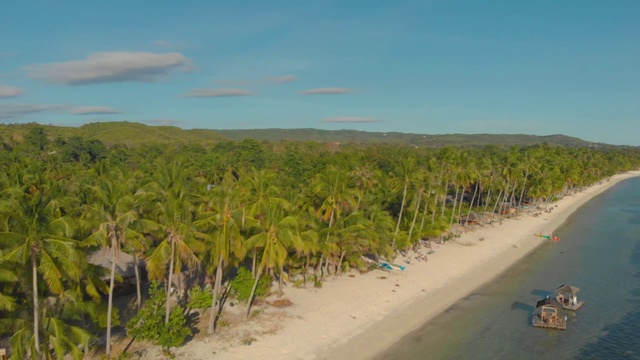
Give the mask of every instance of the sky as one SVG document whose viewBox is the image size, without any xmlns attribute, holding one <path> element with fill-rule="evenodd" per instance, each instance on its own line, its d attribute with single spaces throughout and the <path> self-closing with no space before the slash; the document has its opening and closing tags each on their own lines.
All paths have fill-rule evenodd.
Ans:
<svg viewBox="0 0 640 360">
<path fill-rule="evenodd" d="M 127 121 L 155 125 L 169 125 L 187 129 L 250 129 L 281 128 L 352 129 L 364 131 L 428 134 L 477 133 L 546 135 L 561 134 L 609 144 L 640 146 L 640 0 L 559 0 L 517 1 L 507 0 L 285 1 L 188 1 L 111 0 L 107 1 L 0 0 L 0 123 L 36 123 L 75 127 L 98 121 Z"/>
</svg>

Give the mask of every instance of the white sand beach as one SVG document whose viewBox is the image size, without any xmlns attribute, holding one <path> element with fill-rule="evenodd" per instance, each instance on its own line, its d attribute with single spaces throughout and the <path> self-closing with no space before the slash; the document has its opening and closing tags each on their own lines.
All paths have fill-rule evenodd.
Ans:
<svg viewBox="0 0 640 360">
<path fill-rule="evenodd" d="M 550 213 L 544 212 L 538 216 L 523 214 L 514 219 L 479 227 L 439 246 L 426 262 L 413 261 L 404 271 L 388 272 L 377 270 L 362 274 L 355 272 L 328 278 L 320 289 L 313 288 L 301 289 L 287 286 L 284 297 L 293 304 L 282 309 L 263 304 L 261 314 L 245 324 L 231 336 L 222 328 L 219 335 L 206 340 L 194 340 L 174 351 L 178 359 L 368 359 L 390 347 L 406 334 L 414 330 L 487 282 L 493 279 L 542 243 L 549 240 L 534 236 L 535 233 L 550 234 L 557 228 L 581 205 L 621 180 L 640 175 L 639 171 L 619 175 L 576 194 L 567 196 L 552 205 L 553 209 Z M 240 306 L 227 307 L 222 311 L 241 312 Z M 150 350 L 145 357 L 157 357 Z M 394 330 L 381 332 L 381 328 Z"/>
</svg>

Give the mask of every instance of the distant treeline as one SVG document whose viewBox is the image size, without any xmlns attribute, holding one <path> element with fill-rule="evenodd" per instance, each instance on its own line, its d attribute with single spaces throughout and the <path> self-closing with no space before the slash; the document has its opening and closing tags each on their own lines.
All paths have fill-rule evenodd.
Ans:
<svg viewBox="0 0 640 360">
<path fill-rule="evenodd" d="M 32 127 L 44 127 L 51 138 L 78 136 L 88 139 L 98 139 L 108 146 L 117 145 L 137 146 L 143 144 L 198 144 L 204 146 L 209 146 L 221 140 L 238 140 L 251 139 L 274 142 L 285 141 L 309 141 L 338 144 L 381 144 L 432 147 L 454 146 L 459 147 L 479 147 L 487 145 L 508 146 L 529 146 L 543 143 L 554 146 L 611 148 L 629 147 L 592 142 L 573 137 L 558 134 L 545 136 L 518 134 L 447 134 L 437 135 L 390 132 L 385 133 L 350 130 L 288 129 L 207 130 L 203 129 L 184 130 L 174 126 L 150 126 L 133 122 L 96 122 L 77 127 L 67 127 L 39 125 L 35 123 L 7 125 L 0 125 L 0 139 L 9 144 L 19 141 Z"/>
</svg>

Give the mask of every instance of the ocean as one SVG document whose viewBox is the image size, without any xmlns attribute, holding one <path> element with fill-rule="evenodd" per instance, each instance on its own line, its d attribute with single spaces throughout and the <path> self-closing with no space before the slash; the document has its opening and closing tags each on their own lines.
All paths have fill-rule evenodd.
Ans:
<svg viewBox="0 0 640 360">
<path fill-rule="evenodd" d="M 422 359 L 470 360 L 489 359 L 640 359 L 640 178 L 632 178 L 623 181 L 595 197 L 572 214 L 554 234 L 562 239 L 557 242 L 546 242 L 498 278 L 461 300 L 389 349 L 375 358 L 379 360 Z M 578 312 L 564 312 L 568 316 L 567 331 L 534 328 L 530 324 L 536 301 L 554 295 L 553 290 L 564 283 L 579 287 L 578 299 L 586 302 Z"/>
</svg>

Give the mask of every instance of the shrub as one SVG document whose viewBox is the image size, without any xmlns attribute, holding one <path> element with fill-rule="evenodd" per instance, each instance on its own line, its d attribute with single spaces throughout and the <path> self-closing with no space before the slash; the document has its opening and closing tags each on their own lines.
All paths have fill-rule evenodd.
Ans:
<svg viewBox="0 0 640 360">
<path fill-rule="evenodd" d="M 181 345 L 187 336 L 191 335 L 191 330 L 186 324 L 187 319 L 184 314 L 184 310 L 182 306 L 175 306 L 171 311 L 168 323 L 164 323 L 166 292 L 157 283 L 153 283 L 149 290 L 150 297 L 146 300 L 143 308 L 128 322 L 127 327 L 128 335 L 144 340 L 148 340 L 164 349 Z"/>
<path fill-rule="evenodd" d="M 245 267 L 240 267 L 236 276 L 231 282 L 231 287 L 235 295 L 237 300 L 242 301 L 248 300 L 255 280 L 250 270 Z M 262 276 L 259 281 L 255 293 L 255 298 L 260 298 L 267 294 L 270 288 L 271 282 L 271 276 Z"/>
<path fill-rule="evenodd" d="M 196 288 L 191 289 L 189 295 L 189 301 L 186 306 L 191 309 L 199 309 L 210 308 L 212 304 L 212 300 L 213 298 L 212 294 L 208 289 L 199 287 L 194 287 Z"/>
</svg>

